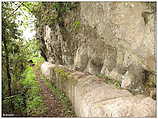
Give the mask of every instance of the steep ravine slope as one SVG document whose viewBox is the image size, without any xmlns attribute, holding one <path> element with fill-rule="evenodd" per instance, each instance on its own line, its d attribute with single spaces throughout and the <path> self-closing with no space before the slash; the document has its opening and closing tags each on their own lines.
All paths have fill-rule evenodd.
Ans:
<svg viewBox="0 0 158 119">
<path fill-rule="evenodd" d="M 69 10 L 62 12 L 57 8 L 53 10 L 50 8 L 56 3 L 44 3 L 43 9 L 38 13 L 42 16 L 40 18 L 36 16 L 38 21 L 37 32 L 37 37 L 41 42 L 41 52 L 42 56 L 44 56 L 46 60 L 54 64 L 60 64 L 65 65 L 70 68 L 83 72 L 88 72 L 92 74 L 103 74 L 108 76 L 114 79 L 122 81 L 121 87 L 128 89 L 132 92 L 144 93 L 149 96 L 150 95 L 153 97 L 155 95 L 154 91 L 156 87 L 156 72 L 155 68 L 156 64 L 155 49 L 155 33 L 156 35 L 155 24 L 156 15 L 155 8 L 155 3 L 133 2 L 83 2 L 79 3 L 69 3 Z M 45 16 L 50 16 L 50 20 L 44 20 Z M 62 5 L 58 7 L 65 8 Z"/>
</svg>

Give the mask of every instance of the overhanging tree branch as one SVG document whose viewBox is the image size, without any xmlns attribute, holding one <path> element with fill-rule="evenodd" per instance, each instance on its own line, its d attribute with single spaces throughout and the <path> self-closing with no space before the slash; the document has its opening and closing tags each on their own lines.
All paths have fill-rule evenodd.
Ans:
<svg viewBox="0 0 158 119">
<path fill-rule="evenodd" d="M 7 19 L 12 16 L 16 14 L 14 13 L 20 8 L 22 4 L 20 4 L 8 17 L 7 15 L 5 19 Z"/>
<path fill-rule="evenodd" d="M 22 2 L 21 4 L 26 8 L 32 13 L 32 10 L 26 5 Z"/>
</svg>

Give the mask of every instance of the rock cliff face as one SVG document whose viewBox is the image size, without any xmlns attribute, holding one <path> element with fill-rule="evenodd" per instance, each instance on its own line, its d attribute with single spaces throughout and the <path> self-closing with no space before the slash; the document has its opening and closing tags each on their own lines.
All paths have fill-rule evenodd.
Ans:
<svg viewBox="0 0 158 119">
<path fill-rule="evenodd" d="M 61 16 L 62 22 L 51 25 L 46 24 L 41 26 L 37 28 L 38 30 L 37 34 L 42 34 L 40 35 L 41 45 L 41 50 L 44 57 L 50 62 L 54 64 L 59 64 L 66 65 L 76 70 L 84 72 L 88 72 L 92 74 L 104 74 L 122 82 L 121 87 L 129 89 L 138 92 L 145 88 L 146 83 L 151 80 L 156 81 L 154 77 L 156 72 L 155 67 L 156 60 L 155 53 L 155 33 L 156 35 L 155 24 L 156 14 L 154 5 L 156 3 L 130 2 L 81 2 L 74 8 L 67 12 Z M 49 15 L 47 12 L 45 15 Z"/>
</svg>

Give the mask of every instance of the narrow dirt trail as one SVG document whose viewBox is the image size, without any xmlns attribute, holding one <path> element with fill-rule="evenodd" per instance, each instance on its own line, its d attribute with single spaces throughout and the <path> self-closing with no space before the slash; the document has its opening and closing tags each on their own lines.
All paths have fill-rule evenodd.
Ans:
<svg viewBox="0 0 158 119">
<path fill-rule="evenodd" d="M 36 78 L 36 79 L 39 83 L 41 88 L 41 95 L 43 98 L 43 100 L 45 104 L 47 107 L 47 113 L 46 113 L 40 116 L 45 117 L 65 117 L 64 110 L 64 108 L 60 102 L 55 95 L 53 95 L 51 90 L 46 86 L 45 81 L 40 79 L 40 72 L 38 71 L 35 72 Z"/>
</svg>

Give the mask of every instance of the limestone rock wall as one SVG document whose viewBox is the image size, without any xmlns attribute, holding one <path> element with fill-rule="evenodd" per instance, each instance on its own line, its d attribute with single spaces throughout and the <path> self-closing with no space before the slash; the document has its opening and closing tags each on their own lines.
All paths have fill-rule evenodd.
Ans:
<svg viewBox="0 0 158 119">
<path fill-rule="evenodd" d="M 140 64 L 145 68 L 149 70 L 155 70 L 155 58 L 154 54 L 155 46 L 154 48 L 155 42 L 154 36 L 155 32 L 155 28 L 154 25 L 155 15 L 152 10 L 148 9 L 146 5 L 142 3 L 122 2 L 123 3 L 117 2 L 101 2 L 99 3 L 81 3 L 81 20 L 83 24 L 87 24 L 94 29 L 99 37 L 94 38 L 94 40 L 98 40 L 104 42 L 105 48 L 108 44 L 112 48 L 108 49 L 107 47 L 107 52 L 111 52 L 109 54 L 113 53 L 110 57 L 108 54 L 109 58 L 109 59 L 105 56 L 103 66 L 107 64 L 111 65 L 110 64 L 105 62 L 110 59 L 111 59 L 112 64 L 121 65 L 124 67 L 127 67 L 132 64 L 135 65 Z M 106 48 L 101 49 L 96 51 L 101 52 L 106 55 Z M 102 68 L 102 72 L 106 72 L 106 70 Z M 116 66 L 111 66 L 113 70 L 113 67 L 118 67 Z M 99 45 L 96 43 L 94 43 L 94 45 Z M 108 69 L 109 72 L 112 69 Z M 143 15 L 146 14 L 146 17 Z M 144 19 L 148 19 L 147 21 Z M 116 58 L 113 57 L 115 56 Z"/>
<path fill-rule="evenodd" d="M 63 21 L 62 25 L 57 23 L 53 26 L 45 25 L 43 27 L 43 39 L 45 43 L 45 50 L 47 57 L 48 61 L 52 63 L 61 64 L 69 66 L 73 69 L 84 72 L 88 72 L 92 74 L 104 74 L 118 80 L 122 80 L 122 87 L 139 91 L 144 88 L 145 81 L 150 79 L 150 77 L 154 77 L 156 71 L 155 68 L 156 59 L 155 54 L 155 33 L 156 35 L 155 26 L 155 19 L 156 13 L 153 7 L 155 3 L 133 2 L 80 2 L 77 8 L 75 8 L 63 15 Z M 152 78 L 152 80 L 156 80 Z"/>
<path fill-rule="evenodd" d="M 64 91 L 71 101 L 74 109 L 78 117 L 155 117 L 156 115 L 156 101 L 149 97 L 146 97 L 142 95 L 137 95 L 133 96 L 129 91 L 122 89 L 115 88 L 113 85 L 109 85 L 104 82 L 97 77 L 93 75 L 89 75 L 82 72 L 74 71 L 71 70 L 66 67 L 61 65 L 57 65 L 46 62 L 41 65 L 41 69 L 42 73 L 50 82 L 50 83 L 54 83 L 57 87 Z"/>
</svg>

